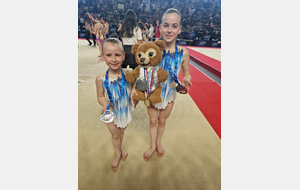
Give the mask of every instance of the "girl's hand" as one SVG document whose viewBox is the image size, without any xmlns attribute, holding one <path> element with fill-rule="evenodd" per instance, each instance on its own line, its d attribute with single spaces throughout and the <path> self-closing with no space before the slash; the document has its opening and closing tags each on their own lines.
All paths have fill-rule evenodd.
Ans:
<svg viewBox="0 0 300 190">
<path fill-rule="evenodd" d="M 192 84 L 190 81 L 190 76 L 185 76 L 184 78 L 183 76 L 182 84 L 188 91 L 189 93 L 189 87 L 193 85 Z"/>
<path fill-rule="evenodd" d="M 103 115 L 103 114 L 106 110 L 109 103 L 107 102 L 108 103 L 104 103 L 103 109 L 101 111 L 101 115 Z M 110 105 L 110 111 L 112 111 L 112 107 Z"/>
<path fill-rule="evenodd" d="M 133 99 L 133 95 L 139 96 L 138 95 L 135 89 L 136 88 L 132 88 L 130 97 L 133 102 L 134 106 L 134 108 L 136 108 L 136 104 L 137 105 L 139 101 L 137 101 Z"/>
<path fill-rule="evenodd" d="M 103 107 L 102 112 L 101 110 L 101 115 L 103 115 L 104 111 L 105 113 L 106 107 Z"/>
</svg>

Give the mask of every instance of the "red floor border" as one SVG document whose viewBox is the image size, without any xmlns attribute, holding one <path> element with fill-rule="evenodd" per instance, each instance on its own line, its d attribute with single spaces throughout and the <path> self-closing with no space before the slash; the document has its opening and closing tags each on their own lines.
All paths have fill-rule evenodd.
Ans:
<svg viewBox="0 0 300 190">
<path fill-rule="evenodd" d="M 191 87 L 190 88 L 189 94 L 197 106 L 203 114 L 221 140 L 221 86 L 210 78 L 200 71 L 195 67 L 190 64 L 189 66 L 190 70 L 190 73 L 192 77 L 192 81 L 191 81 L 193 86 Z M 182 80 L 182 72 L 181 70 L 179 77 L 180 80 Z"/>
</svg>

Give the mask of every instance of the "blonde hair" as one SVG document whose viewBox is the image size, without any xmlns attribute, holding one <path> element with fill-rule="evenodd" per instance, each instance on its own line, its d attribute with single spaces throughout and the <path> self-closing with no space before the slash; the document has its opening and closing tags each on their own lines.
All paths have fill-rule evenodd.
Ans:
<svg viewBox="0 0 300 190">
<path fill-rule="evenodd" d="M 117 44 L 119 45 L 123 52 L 124 52 L 124 49 L 122 43 L 120 42 L 121 41 L 116 38 L 111 37 L 109 38 L 108 38 L 104 41 L 102 45 L 102 49 L 104 50 L 104 46 L 106 43 Z"/>
<path fill-rule="evenodd" d="M 167 9 L 164 13 L 162 17 L 162 21 L 161 24 L 162 24 L 164 20 L 166 15 L 171 13 L 175 13 L 179 15 L 179 25 L 181 25 L 181 14 L 177 9 L 173 8 L 168 8 L 170 9 Z"/>
</svg>

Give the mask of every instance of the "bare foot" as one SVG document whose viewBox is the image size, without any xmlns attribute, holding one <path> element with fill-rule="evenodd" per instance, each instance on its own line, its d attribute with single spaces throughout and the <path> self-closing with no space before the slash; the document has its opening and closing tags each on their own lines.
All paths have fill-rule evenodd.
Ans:
<svg viewBox="0 0 300 190">
<path fill-rule="evenodd" d="M 128 155 L 128 154 L 122 147 L 121 151 L 121 155 L 124 160 L 126 160 Z"/>
<path fill-rule="evenodd" d="M 111 168 L 116 171 L 118 168 L 119 163 L 121 156 L 122 155 L 118 156 L 120 157 L 116 156 L 111 165 Z"/>
<path fill-rule="evenodd" d="M 147 161 L 150 157 L 151 159 L 152 154 L 155 152 L 155 149 L 150 149 L 152 148 L 149 149 L 145 152 L 144 152 L 143 156 L 145 161 Z"/>
<path fill-rule="evenodd" d="M 157 144 L 157 152 L 159 157 L 163 156 L 164 155 L 164 151 L 163 147 L 159 144 Z"/>
</svg>

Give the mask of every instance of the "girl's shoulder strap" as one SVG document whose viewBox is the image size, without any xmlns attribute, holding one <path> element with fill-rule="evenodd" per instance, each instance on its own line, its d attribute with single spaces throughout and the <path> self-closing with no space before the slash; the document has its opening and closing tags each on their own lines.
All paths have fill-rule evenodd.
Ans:
<svg viewBox="0 0 300 190">
<path fill-rule="evenodd" d="M 179 46 L 178 45 L 178 50 L 181 51 L 188 50 L 186 48 Z"/>
<path fill-rule="evenodd" d="M 102 79 L 103 80 L 104 79 L 105 81 L 105 77 L 106 73 L 102 73 L 99 75 Z"/>
</svg>

